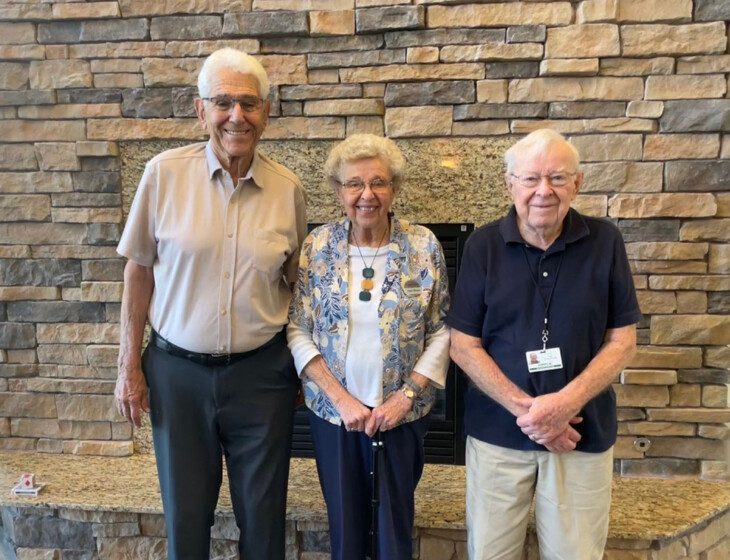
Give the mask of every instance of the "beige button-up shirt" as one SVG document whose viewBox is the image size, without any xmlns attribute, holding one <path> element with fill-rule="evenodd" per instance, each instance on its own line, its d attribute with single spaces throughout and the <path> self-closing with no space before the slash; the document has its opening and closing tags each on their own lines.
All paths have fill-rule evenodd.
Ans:
<svg viewBox="0 0 730 560">
<path fill-rule="evenodd" d="M 191 351 L 210 353 L 242 352 L 254 349 L 266 342 L 286 325 L 291 285 L 295 282 L 300 246 L 307 232 L 304 194 L 300 181 L 291 171 L 257 152 L 247 175 L 234 185 L 231 177 L 223 168 L 208 143 L 199 143 L 163 152 L 150 160 L 140 181 L 118 249 L 120 254 L 139 264 L 153 268 L 155 285 L 149 311 L 149 322 L 157 332 L 174 344 Z"/>
</svg>

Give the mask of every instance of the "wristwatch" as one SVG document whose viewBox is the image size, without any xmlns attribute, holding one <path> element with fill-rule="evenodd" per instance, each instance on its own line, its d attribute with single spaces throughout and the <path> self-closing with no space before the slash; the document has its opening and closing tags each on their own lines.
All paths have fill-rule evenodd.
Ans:
<svg viewBox="0 0 730 560">
<path fill-rule="evenodd" d="M 414 402 L 417 397 L 417 395 L 415 391 L 409 385 L 405 384 L 403 384 L 400 389 L 403 394 L 409 399 Z"/>
</svg>

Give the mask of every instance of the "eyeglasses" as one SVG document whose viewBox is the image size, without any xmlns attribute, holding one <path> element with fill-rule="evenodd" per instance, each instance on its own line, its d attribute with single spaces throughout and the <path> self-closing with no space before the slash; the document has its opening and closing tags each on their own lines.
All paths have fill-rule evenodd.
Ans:
<svg viewBox="0 0 730 560">
<path fill-rule="evenodd" d="M 214 108 L 221 112 L 228 112 L 232 110 L 237 103 L 240 106 L 243 112 L 250 113 L 258 111 L 262 108 L 264 101 L 262 98 L 254 96 L 233 97 L 223 95 L 225 96 L 204 97 L 200 99 L 212 103 Z"/>
<path fill-rule="evenodd" d="M 527 174 L 529 175 L 518 175 L 510 173 L 511 176 L 517 179 L 518 183 L 523 187 L 531 189 L 536 188 L 541 182 L 542 178 L 546 178 L 550 185 L 554 187 L 563 187 L 567 185 L 577 173 L 565 173 L 561 172 L 547 175 Z"/>
<path fill-rule="evenodd" d="M 380 178 L 375 178 L 366 182 L 359 179 L 353 179 L 342 182 L 338 181 L 337 182 L 343 189 L 350 193 L 360 193 L 364 191 L 366 184 L 374 193 L 384 193 L 391 187 L 392 181 L 387 180 Z"/>
</svg>

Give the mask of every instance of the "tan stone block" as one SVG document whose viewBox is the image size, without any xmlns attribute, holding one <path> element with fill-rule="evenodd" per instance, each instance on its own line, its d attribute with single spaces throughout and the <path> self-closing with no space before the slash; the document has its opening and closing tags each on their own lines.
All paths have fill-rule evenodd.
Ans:
<svg viewBox="0 0 730 560">
<path fill-rule="evenodd" d="M 672 74 L 674 70 L 674 58 L 668 57 L 658 57 L 656 58 L 605 58 L 600 60 L 600 74 L 606 76 L 631 76 L 658 75 Z"/>
<path fill-rule="evenodd" d="M 199 125 L 197 118 L 145 119 L 122 118 L 120 119 L 92 119 L 88 121 L 87 131 L 89 140 L 105 140 L 114 141 L 152 139 L 178 139 L 201 140 L 205 138 L 206 134 Z"/>
<path fill-rule="evenodd" d="M 727 366 L 730 362 L 730 346 L 720 346 L 722 347 L 710 348 L 705 348 L 704 366 L 713 367 L 727 368 Z"/>
<path fill-rule="evenodd" d="M 441 48 L 440 55 L 441 62 L 454 62 L 500 61 L 519 60 L 540 60 L 543 55 L 543 47 L 541 43 L 486 43 L 478 45 L 447 45 Z"/>
<path fill-rule="evenodd" d="M 643 158 L 647 160 L 694 159 L 717 158 L 720 146 L 720 140 L 719 135 L 713 134 L 653 134 L 645 137 Z"/>
<path fill-rule="evenodd" d="M 702 397 L 701 404 L 703 407 L 716 408 L 726 408 L 728 405 L 728 387 L 724 385 L 704 385 L 702 388 Z"/>
<path fill-rule="evenodd" d="M 70 88 L 78 88 L 91 87 L 93 82 L 89 62 L 84 60 L 49 60 L 45 61 L 32 61 L 30 64 L 30 78 L 31 88 L 40 90 Z"/>
<path fill-rule="evenodd" d="M 314 70 L 310 70 L 308 74 L 309 84 L 324 84 L 331 83 L 336 84 L 340 82 L 339 73 L 338 69 L 318 69 Z"/>
<path fill-rule="evenodd" d="M 579 152 L 583 161 L 633 160 L 637 160 L 641 159 L 642 149 L 642 139 L 641 135 L 635 134 L 604 134 L 600 135 L 573 136 L 569 139 Z"/>
<path fill-rule="evenodd" d="M 646 314 L 663 313 L 673 313 L 676 309 L 676 298 L 673 292 L 667 292 L 663 291 L 659 292 L 642 290 L 637 290 L 636 294 L 640 308 L 642 313 Z"/>
<path fill-rule="evenodd" d="M 706 313 L 707 309 L 707 296 L 706 292 L 681 291 L 683 292 L 677 292 L 677 313 Z"/>
<path fill-rule="evenodd" d="M 48 323 L 48 324 L 37 324 L 37 340 L 39 344 L 48 343 L 69 343 L 73 344 L 80 343 L 107 343 L 114 344 L 118 343 L 119 337 L 119 325 L 107 323 Z"/>
<path fill-rule="evenodd" d="M 653 101 L 635 100 L 628 103 L 626 115 L 629 117 L 652 118 L 660 118 L 663 112 L 664 104 L 660 101 Z"/>
<path fill-rule="evenodd" d="M 354 7 L 354 0 L 253 0 L 252 10 L 342 10 Z"/>
<path fill-rule="evenodd" d="M 693 54 L 723 53 L 726 47 L 725 26 L 723 22 L 714 22 L 710 23 L 679 25 L 625 25 L 621 26 L 622 55 L 626 57 L 637 56 Z"/>
<path fill-rule="evenodd" d="M 41 122 L 21 120 L 4 120 L 3 140 L 7 142 L 59 141 L 67 141 L 86 140 L 85 127 L 84 121 L 55 121 Z"/>
<path fill-rule="evenodd" d="M 698 261 L 630 261 L 631 271 L 635 273 L 650 274 L 658 273 L 665 274 L 693 273 L 702 274 L 707 273 L 707 267 L 706 263 Z"/>
<path fill-rule="evenodd" d="M 20 90 L 28 88 L 29 78 L 29 65 L 24 63 L 8 62 L 0 62 L 0 89 L 7 90 Z"/>
<path fill-rule="evenodd" d="M 637 439 L 633 436 L 618 436 L 614 447 L 614 451 L 613 455 L 614 459 L 640 459 L 644 457 L 644 453 L 642 451 L 638 451 L 634 446 L 634 441 Z M 603 560 L 608 560 L 605 555 Z"/>
<path fill-rule="evenodd" d="M 572 8 L 569 2 L 520 2 L 518 3 L 502 3 L 482 5 L 472 4 L 453 6 L 429 6 L 428 11 L 427 24 L 428 28 L 453 27 L 492 27 L 522 25 L 566 25 L 570 23 L 572 18 Z"/>
<path fill-rule="evenodd" d="M 408 64 L 431 63 L 438 63 L 439 59 L 439 47 L 435 46 L 426 46 L 422 47 L 408 47 L 406 53 L 406 61 Z"/>
<path fill-rule="evenodd" d="M 95 74 L 93 78 L 94 87 L 98 89 L 105 88 L 140 88 L 144 87 L 143 74 L 121 73 L 106 73 L 104 74 Z"/>
<path fill-rule="evenodd" d="M 681 275 L 665 275 L 661 276 L 650 276 L 650 287 L 653 289 L 668 289 L 716 291 L 726 291 L 730 290 L 730 278 L 726 278 L 722 276 L 702 275 L 687 276 Z"/>
<path fill-rule="evenodd" d="M 375 97 L 383 97 L 385 94 L 385 84 L 379 83 L 370 83 L 362 85 L 362 95 L 364 98 Z"/>
<path fill-rule="evenodd" d="M 724 97 L 727 88 L 725 75 L 691 75 L 660 76 L 648 76 L 644 98 L 650 100 L 710 98 Z"/>
<path fill-rule="evenodd" d="M 384 125 L 382 117 L 356 116 L 351 116 L 347 118 L 346 129 L 346 136 L 357 133 L 365 133 L 374 134 L 378 136 L 384 136 Z"/>
<path fill-rule="evenodd" d="M 80 288 L 62 288 L 62 300 L 67 301 L 80 301 L 82 300 L 81 296 L 81 292 Z"/>
<path fill-rule="evenodd" d="M 545 58 L 575 58 L 616 56 L 621 53 L 619 41 L 619 29 L 617 25 L 600 23 L 598 24 L 582 24 L 548 28 L 545 52 Z"/>
<path fill-rule="evenodd" d="M 281 118 L 271 118 L 262 138 L 269 140 L 280 139 L 331 139 L 344 138 L 346 121 L 341 117 L 279 117 Z"/>
<path fill-rule="evenodd" d="M 52 221 L 58 223 L 122 223 L 123 217 L 121 208 L 52 208 Z"/>
<path fill-rule="evenodd" d="M 730 218 L 695 220 L 686 222 L 680 229 L 680 240 L 687 241 L 707 240 L 710 241 L 730 241 Z"/>
<path fill-rule="evenodd" d="M 134 59 L 116 58 L 114 59 L 99 59 L 90 61 L 90 68 L 93 74 L 116 73 L 141 73 L 141 59 Z"/>
<path fill-rule="evenodd" d="M 116 252 L 116 248 L 112 247 L 81 245 L 37 245 L 33 247 L 32 258 L 65 258 L 88 259 L 95 259 L 118 258 L 119 256 Z"/>
<path fill-rule="evenodd" d="M 708 272 L 715 274 L 730 274 L 730 245 L 726 244 L 711 244 L 709 251 L 709 261 Z"/>
<path fill-rule="evenodd" d="M 525 134 L 541 128 L 551 128 L 565 135 L 572 134 L 580 134 L 596 132 L 652 132 L 656 129 L 654 122 L 646 119 L 632 119 L 624 117 L 616 118 L 576 119 L 542 120 L 512 120 L 511 131 L 517 134 Z"/>
<path fill-rule="evenodd" d="M 148 558 L 152 560 L 161 560 L 167 557 L 167 540 L 163 538 L 131 538 L 128 537 L 124 538 L 105 538 L 98 541 L 97 545 L 100 558 Z"/>
<path fill-rule="evenodd" d="M 689 407 L 700 406 L 701 398 L 701 385 L 681 383 L 669 387 L 670 395 L 670 406 L 675 407 Z"/>
<path fill-rule="evenodd" d="M 644 275 L 637 275 L 635 274 L 632 276 L 635 288 L 636 289 L 646 289 L 648 286 L 648 277 Z"/>
<path fill-rule="evenodd" d="M 710 315 L 676 315 L 672 316 L 652 316 L 651 321 L 651 344 L 730 344 L 730 316 Z"/>
<path fill-rule="evenodd" d="M 304 104 L 304 116 L 310 116 L 339 115 L 383 115 L 385 111 L 382 99 L 352 99 L 320 100 L 306 101 Z"/>
<path fill-rule="evenodd" d="M 0 439 L 0 450 L 4 451 L 21 452 L 37 452 L 36 444 L 37 440 L 34 438 L 9 438 L 7 439 Z M 2 13 L 2 9 L 0 6 L 0 17 Z"/>
<path fill-rule="evenodd" d="M 663 165 L 659 163 L 629 162 L 614 161 L 614 162 L 583 164 L 582 168 L 585 174 L 584 184 L 581 189 L 582 192 L 657 192 L 662 191 L 662 181 Z"/>
<path fill-rule="evenodd" d="M 81 296 L 84 301 L 117 302 L 121 302 L 122 295 L 124 284 L 123 282 L 85 282 L 81 281 Z"/>
<path fill-rule="evenodd" d="M 78 395 L 83 394 L 92 394 L 96 395 L 105 394 L 112 394 L 114 390 L 115 382 L 110 380 L 102 381 L 92 381 L 76 379 L 59 379 L 37 378 L 16 380 L 17 386 L 13 387 L 14 390 L 25 391 L 36 393 L 69 393 Z"/>
<path fill-rule="evenodd" d="M 55 397 L 59 420 L 86 421 L 118 421 L 120 417 L 115 405 L 114 400 L 112 395 L 87 395 L 59 394 Z"/>
<path fill-rule="evenodd" d="M 717 209 L 716 217 L 730 217 L 730 193 L 716 193 Z M 723 148 L 726 143 L 729 144 L 728 142 L 724 141 Z"/>
<path fill-rule="evenodd" d="M 700 425 L 698 428 L 698 435 L 705 438 L 722 440 L 726 439 L 730 432 L 730 428 L 726 425 Z"/>
<path fill-rule="evenodd" d="M 138 42 L 118 42 L 96 43 L 76 44 L 68 46 L 68 58 L 77 59 L 118 58 L 132 58 L 155 57 L 165 56 L 165 49 L 166 43 L 163 41 L 142 41 Z"/>
<path fill-rule="evenodd" d="M 238 38 L 239 39 L 216 40 L 176 41 L 167 42 L 164 47 L 164 55 L 171 57 L 194 57 L 207 56 L 213 52 L 222 48 L 228 47 L 243 51 L 249 54 L 255 54 L 260 52 L 260 42 L 254 39 Z"/>
<path fill-rule="evenodd" d="M 341 83 L 356 83 L 401 81 L 436 80 L 483 79 L 485 70 L 483 63 L 457 63 L 453 64 L 423 64 L 411 65 L 395 64 L 379 66 L 352 68 L 343 68 L 338 71 Z"/>
<path fill-rule="evenodd" d="M 36 300 L 52 300 L 59 299 L 60 295 L 60 288 L 56 287 L 19 286 L 4 286 L 0 288 L 0 301 Z"/>
<path fill-rule="evenodd" d="M 615 100 L 629 100 L 643 97 L 643 80 L 639 78 L 617 78 L 609 77 L 573 78 L 542 78 L 516 79 L 511 81 L 509 87 L 509 102 L 518 102 L 600 100 L 604 101 Z"/>
<path fill-rule="evenodd" d="M 317 10 L 309 12 L 309 21 L 310 33 L 312 36 L 323 35 L 354 35 L 355 31 L 355 19 L 353 10 L 331 10 Z"/>
<path fill-rule="evenodd" d="M 696 428 L 694 424 L 690 423 L 660 422 L 629 422 L 624 425 L 625 434 L 644 436 L 684 436 L 688 437 L 695 436 Z"/>
<path fill-rule="evenodd" d="M 116 367 L 119 350 L 118 345 L 101 345 L 95 344 L 86 347 L 86 354 L 90 365 L 104 367 Z"/>
<path fill-rule="evenodd" d="M 45 59 L 49 60 L 62 59 L 69 59 L 69 45 L 58 45 L 47 45 L 45 48 Z"/>
<path fill-rule="evenodd" d="M 580 3 L 577 10 L 576 21 L 579 23 L 584 23 L 602 21 L 615 21 L 618 16 L 619 0 L 585 0 Z"/>
<path fill-rule="evenodd" d="M 148 514 L 142 513 L 140 516 L 140 526 L 142 534 L 148 536 L 165 537 L 166 533 L 165 528 L 164 517 L 160 514 Z"/>
<path fill-rule="evenodd" d="M 612 196 L 609 200 L 609 216 L 623 218 L 662 217 L 689 217 L 712 216 L 716 210 L 716 204 L 713 196 L 709 194 L 673 193 L 669 194 L 647 194 L 643 195 L 625 194 L 619 194 Z"/>
<path fill-rule="evenodd" d="M 30 247 L 26 245 L 6 245 L 4 246 L 0 245 L 0 258 L 30 258 L 32 255 Z"/>
<path fill-rule="evenodd" d="M 38 361 L 35 349 L 9 349 L 5 351 L 5 362 L 9 363 L 26 364 L 33 364 L 38 363 Z"/>
<path fill-rule="evenodd" d="M 70 243 L 83 243 L 87 233 L 85 226 L 77 224 L 54 224 L 42 222 L 35 222 L 30 224 L 22 223 L 0 223 L 0 239 L 12 244 L 16 243 L 19 244 L 28 243 L 32 244 L 51 243 L 55 240 Z"/>
<path fill-rule="evenodd" d="M 706 459 L 717 460 L 723 458 L 724 454 L 724 442 L 720 442 L 712 440 L 706 440 L 699 438 L 656 437 L 646 454 L 647 456 L 656 457 L 674 457 L 692 459 Z"/>
<path fill-rule="evenodd" d="M 67 440 L 63 442 L 63 453 L 77 455 L 95 455 L 117 457 L 131 456 L 134 452 L 133 442 L 113 441 L 77 441 Z M 129 556 L 133 558 L 139 556 Z M 101 541 L 106 541 L 106 538 Z"/>
<path fill-rule="evenodd" d="M 62 172 L 32 172 L 28 173 L 0 173 L 0 181 L 4 193 L 61 193 L 73 191 L 73 183 L 70 173 Z"/>
<path fill-rule="evenodd" d="M 81 141 L 76 143 L 76 152 L 79 157 L 96 157 L 119 156 L 119 149 L 118 144 L 114 142 L 92 141 Z"/>
<path fill-rule="evenodd" d="M 629 259 L 647 260 L 656 259 L 703 259 L 708 251 L 708 243 L 654 242 L 631 242 L 626 244 L 626 248 Z"/>
<path fill-rule="evenodd" d="M 75 150 L 76 146 L 74 142 L 42 142 L 35 145 L 37 159 L 41 170 L 48 171 L 69 171 L 80 170 L 81 166 Z"/>
<path fill-rule="evenodd" d="M 700 479 L 705 480 L 727 482 L 730 471 L 728 468 L 728 461 L 701 461 L 700 475 Z M 700 556 L 701 560 L 726 560 L 730 555 L 730 539 L 726 538 L 715 546 L 702 553 Z"/>
<path fill-rule="evenodd" d="M 46 221 L 50 216 L 51 208 L 50 197 L 47 195 L 0 195 L 0 221 L 8 222 L 11 221 Z"/>
<path fill-rule="evenodd" d="M 33 548 L 18 548 L 16 552 L 17 560 L 61 560 L 61 552 L 59 549 Z"/>
<path fill-rule="evenodd" d="M 721 55 L 691 56 L 678 58 L 676 74 L 720 74 L 727 71 L 730 66 L 730 55 L 726 54 Z"/>
<path fill-rule="evenodd" d="M 588 58 L 584 59 L 576 58 L 564 59 L 546 59 L 541 62 L 539 72 L 541 76 L 568 76 L 572 75 L 581 76 L 592 76 L 598 74 L 599 66 L 599 58 Z"/>
<path fill-rule="evenodd" d="M 624 22 L 630 21 L 635 22 L 680 21 L 690 21 L 692 18 L 692 0 L 643 0 L 639 3 L 634 0 L 619 0 L 619 7 L 618 20 Z"/>
<path fill-rule="evenodd" d="M 45 58 L 50 58 L 47 53 L 47 47 L 40 45 L 0 45 L 0 58 L 8 60 L 42 60 Z"/>
<path fill-rule="evenodd" d="M 10 437 L 10 418 L 0 418 L 0 437 L 5 438 Z M 2 388 L 2 392 L 6 392 L 8 387 L 4 386 Z M 6 385 L 7 380 L 3 379 L 1 380 Z"/>
<path fill-rule="evenodd" d="M 48 364 L 87 365 L 85 345 L 61 344 L 42 344 L 37 347 L 38 358 L 41 363 Z"/>
<path fill-rule="evenodd" d="M 607 214 L 607 195 L 589 195 L 579 194 L 573 202 L 571 206 L 582 214 L 595 217 L 605 217 Z"/>
<path fill-rule="evenodd" d="M 506 103 L 508 98 L 508 80 L 477 80 L 477 102 L 496 103 Z"/>
<path fill-rule="evenodd" d="M 115 18 L 121 16 L 118 3 L 115 1 L 101 1 L 99 2 L 73 3 L 61 3 L 53 4 L 52 9 L 52 13 L 53 19 L 84 19 L 107 18 Z"/>
<path fill-rule="evenodd" d="M 47 4 L 18 4 L 10 5 L 6 2 L 0 5 L 0 20 L 27 19 L 34 19 L 43 20 L 50 19 L 51 15 L 51 6 Z"/>
<path fill-rule="evenodd" d="M 0 169 L 21 171 L 22 170 L 37 170 L 38 166 L 33 145 L 31 144 L 0 144 Z M 18 115 L 13 115 L 13 119 Z"/>
<path fill-rule="evenodd" d="M 3 44 L 8 45 L 22 45 L 35 42 L 36 36 L 36 28 L 35 24 L 28 22 L 0 22 L 0 37 L 2 37 Z"/>
<path fill-rule="evenodd" d="M 196 85 L 197 76 L 202 65 L 203 58 L 144 58 L 142 61 L 142 71 L 144 79 L 144 84 L 147 87 L 166 86 L 192 86 Z"/>
<path fill-rule="evenodd" d="M 656 407 L 666 406 L 669 402 L 669 392 L 667 387 L 663 386 L 641 385 L 630 385 L 614 384 L 613 388 L 616 394 L 617 407 L 647 407 L 651 406 Z"/>
<path fill-rule="evenodd" d="M 451 135 L 452 117 L 452 108 L 448 106 L 425 106 L 421 107 L 397 107 L 385 109 L 385 125 L 386 135 L 393 138 L 408 137 L 447 136 Z"/>
<path fill-rule="evenodd" d="M 505 120 L 487 120 L 483 121 L 464 121 L 454 122 L 452 128 L 452 136 L 483 136 L 504 135 L 509 134 L 510 130 L 509 125 L 509 121 Z"/>
<path fill-rule="evenodd" d="M 130 440 L 133 436 L 133 430 L 131 424 L 124 422 L 115 422 L 111 424 L 112 432 L 111 439 L 116 440 Z"/>
<path fill-rule="evenodd" d="M 444 539 L 427 536 L 422 536 L 420 540 L 420 557 L 426 559 L 438 560 L 443 559 L 452 559 L 455 549 L 455 545 L 453 541 L 448 539 Z"/>
<path fill-rule="evenodd" d="M 10 393 L 0 393 L 0 416 L 5 417 L 22 418 L 56 418 L 56 409 L 55 398 L 51 395 L 39 395 L 27 393 L 8 392 Z"/>
<path fill-rule="evenodd" d="M 11 421 L 11 434 L 16 437 L 42 437 L 61 438 L 58 420 L 54 419 L 20 418 L 13 418 Z"/>
<path fill-rule="evenodd" d="M 44 106 L 40 105 L 18 107 L 18 117 L 26 119 L 65 119 L 88 118 L 113 117 L 121 117 L 121 112 L 120 105 L 115 103 L 101 103 L 97 104 L 68 104 Z"/>
<path fill-rule="evenodd" d="M 703 552 L 725 539 L 730 535 L 730 514 L 726 513 L 701 530 L 690 534 L 689 537 L 689 546 L 688 555 L 697 554 Z"/>
<path fill-rule="evenodd" d="M 637 368 L 698 368 L 702 366 L 702 351 L 700 348 L 684 347 L 669 347 L 647 346 L 640 345 L 637 349 L 637 353 L 630 363 L 628 367 Z M 672 420 L 667 418 L 655 418 L 658 419 L 663 419 Z"/>
</svg>

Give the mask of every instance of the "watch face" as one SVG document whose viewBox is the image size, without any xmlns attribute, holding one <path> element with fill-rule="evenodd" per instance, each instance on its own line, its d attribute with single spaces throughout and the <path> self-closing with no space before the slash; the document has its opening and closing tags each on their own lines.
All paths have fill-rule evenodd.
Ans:
<svg viewBox="0 0 730 560">
<path fill-rule="evenodd" d="M 410 387 L 406 385 L 403 385 L 401 389 L 407 398 L 414 400 L 416 396 L 415 391 Z"/>
</svg>

